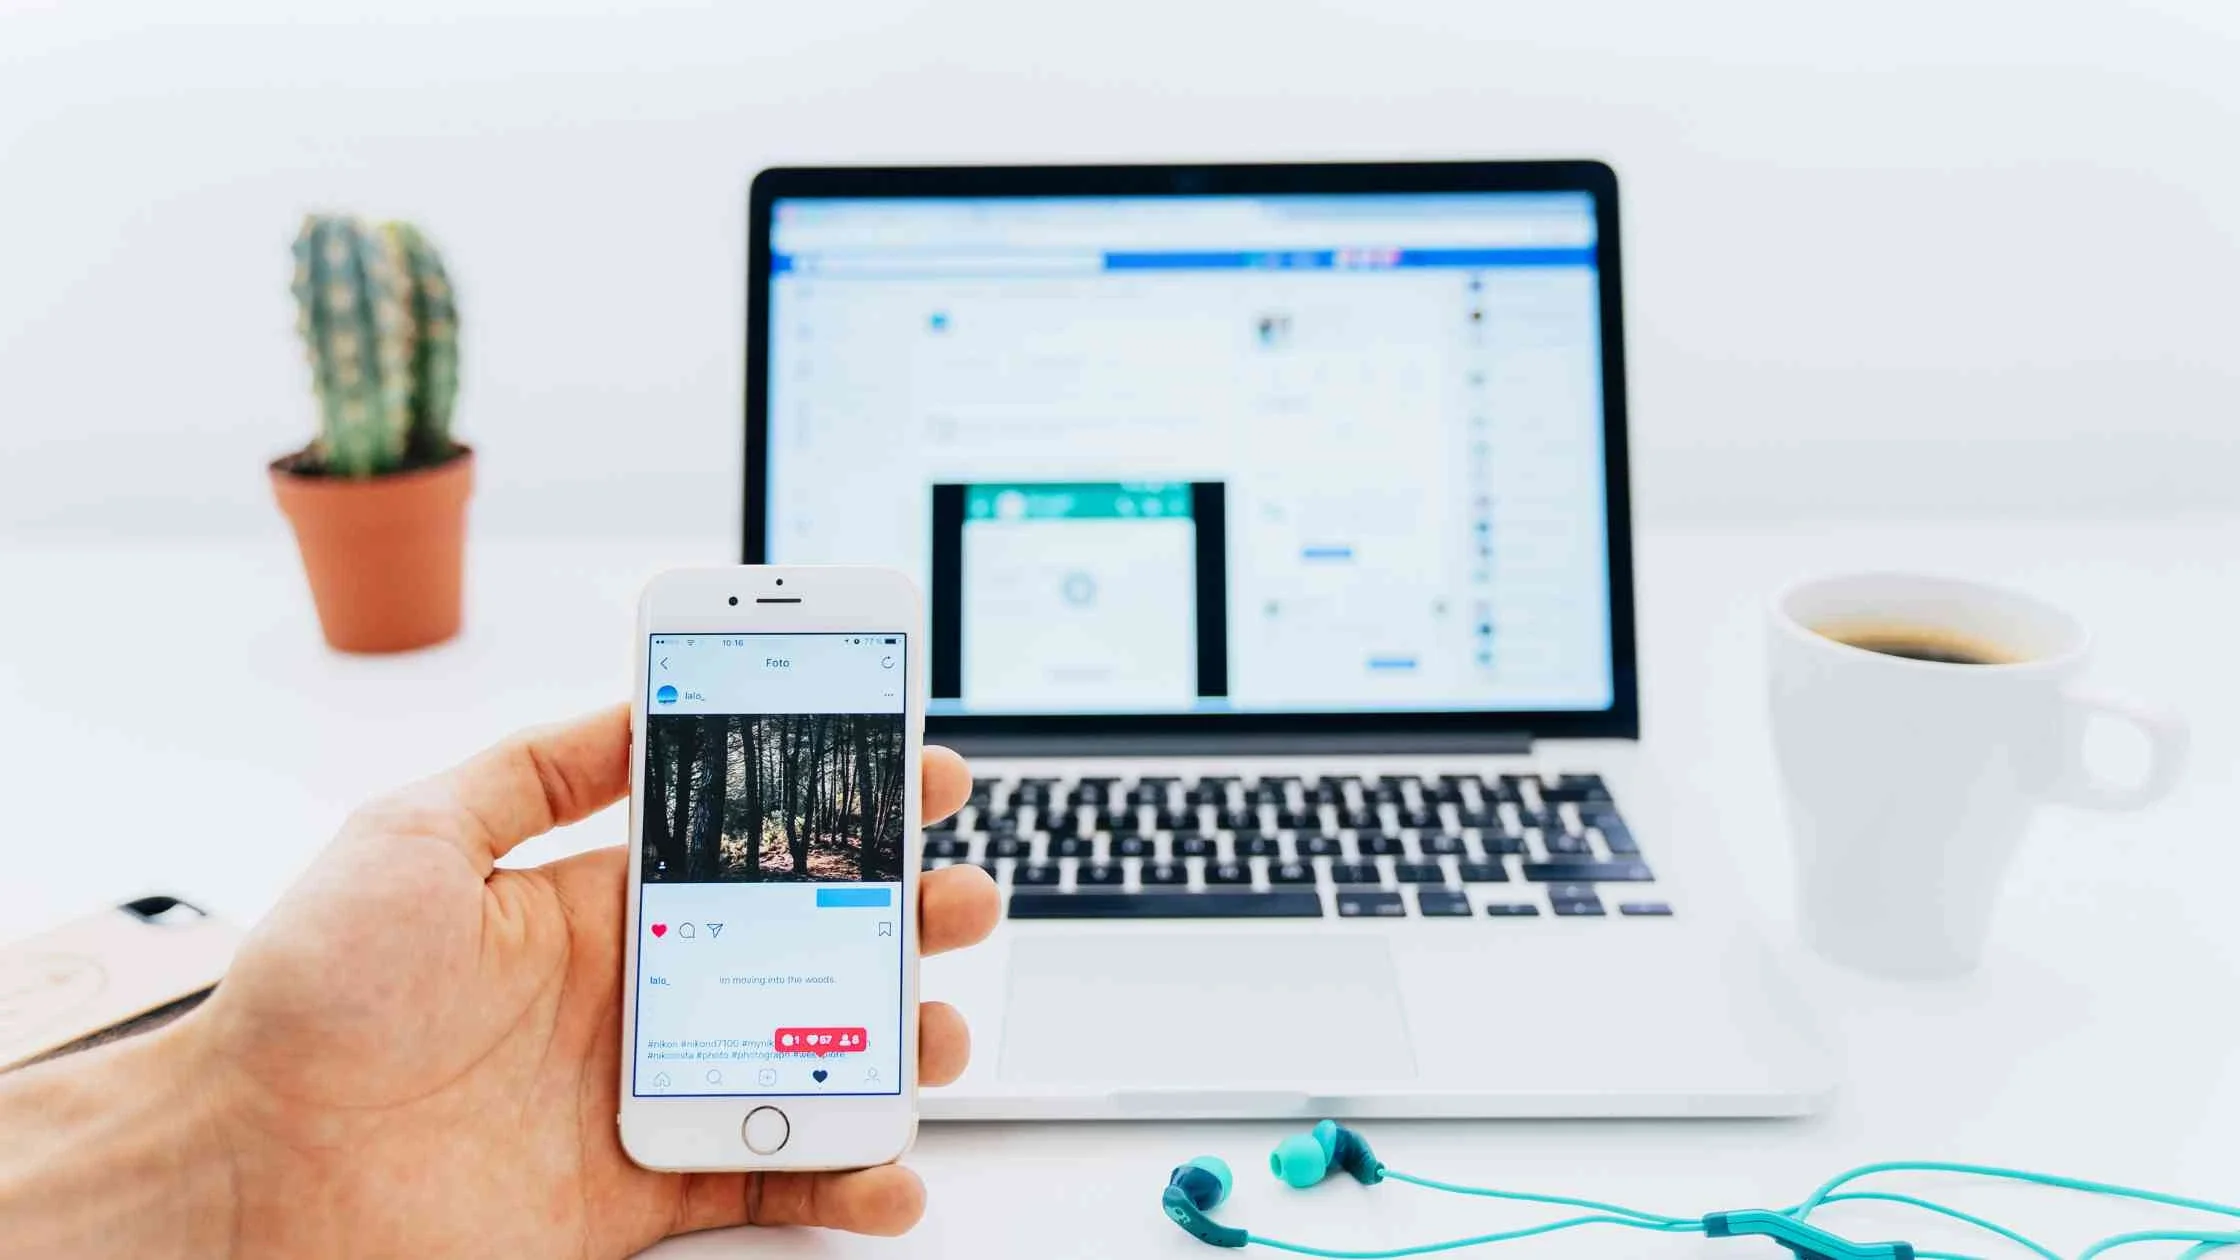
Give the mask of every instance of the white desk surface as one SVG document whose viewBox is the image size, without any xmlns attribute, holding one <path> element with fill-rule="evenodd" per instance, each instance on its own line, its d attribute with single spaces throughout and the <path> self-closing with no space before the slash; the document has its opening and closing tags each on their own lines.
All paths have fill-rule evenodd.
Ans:
<svg viewBox="0 0 2240 1260">
<path fill-rule="evenodd" d="M 1386 1123 L 1365 1130 L 1391 1165 L 1447 1179 L 1576 1193 L 1675 1214 L 1786 1203 L 1848 1164 L 1903 1156 L 2016 1164 L 2240 1200 L 2240 653 L 2240 518 L 2146 524 L 1735 527 L 1645 534 L 1639 552 L 1645 723 L 1678 802 L 1673 834 L 1644 834 L 1651 859 L 1724 843 L 1775 940 L 1791 939 L 1788 872 L 1763 724 L 1759 607 L 1782 579 L 1844 567 L 1922 567 L 2015 583 L 2077 610 L 2101 636 L 2090 680 L 2170 703 L 2194 723 L 2194 768 L 2175 797 L 2146 814 L 2047 813 L 2017 862 L 1985 968 L 1967 981 L 1925 987 L 1875 983 L 1801 959 L 1845 1048 L 1844 1090 L 1826 1115 L 1800 1122 Z M 179 892 L 244 921 L 260 915 L 356 800 L 458 758 L 511 728 L 594 706 L 624 694 L 635 586 L 654 568 L 727 559 L 724 542 L 564 544 L 476 538 L 470 560 L 469 629 L 453 646 L 393 659 L 345 659 L 320 646 L 296 561 L 277 523 L 268 537 L 222 544 L 10 544 L 0 551 L 0 818 L 0 935 L 16 936 L 147 890 Z M 1174 1257 L 1205 1254 L 1155 1208 L 1169 1167 L 1199 1152 L 1224 1155 L 1239 1174 L 1226 1219 L 1275 1236 L 1329 1246 L 1389 1246 L 1542 1219 L 1529 1210 L 1446 1199 L 1400 1185 L 1287 1191 L 1260 1170 L 1286 1124 L 1144 1124 L 930 1127 L 913 1157 L 932 1194 L 926 1223 L 903 1242 L 775 1232 L 751 1240 L 755 1256 Z M 2035 1192 L 1924 1183 L 2072 1251 L 2090 1238 L 2164 1217 Z M 1772 1244 L 1587 1232 L 1503 1250 L 1545 1256 L 1784 1256 Z M 1892 1209 L 1857 1204 L 1827 1218 L 1859 1238 L 1901 1237 L 1996 1257 L 2020 1252 Z M 623 814 L 615 810 L 522 851 L 530 861 L 622 838 Z M 656 1248 L 662 1260 L 738 1254 L 745 1239 L 715 1234 Z M 1490 936 L 1483 994 L 1500 992 L 1501 966 Z M 1546 1010 L 1517 1025 L 1518 1038 L 1563 1014 Z M 1657 1053 L 1656 1029 L 1639 1029 L 1639 1054 Z M 135 776 L 129 793 L 115 791 L 120 760 Z"/>
</svg>

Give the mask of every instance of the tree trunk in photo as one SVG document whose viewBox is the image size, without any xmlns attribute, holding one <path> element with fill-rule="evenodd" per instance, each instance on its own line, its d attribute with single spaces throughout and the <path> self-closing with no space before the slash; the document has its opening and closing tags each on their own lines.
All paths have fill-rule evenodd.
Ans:
<svg viewBox="0 0 2240 1260">
<path fill-rule="evenodd" d="M 878 759 L 884 768 L 884 777 L 881 815 L 878 821 L 883 844 L 898 858 L 902 848 L 903 793 L 906 782 L 905 768 L 901 765 L 901 748 L 898 728 L 891 727 L 881 733 Z"/>
<path fill-rule="evenodd" d="M 674 820 L 676 815 L 677 777 L 674 761 L 675 742 L 666 723 L 649 724 L 646 749 L 642 750 L 647 764 L 648 800 L 642 814 L 643 844 L 646 873 L 674 877 L 682 874 L 682 855 Z"/>
<path fill-rule="evenodd" d="M 695 789 L 688 829 L 688 864 L 693 880 L 715 879 L 720 871 L 720 834 L 726 795 L 727 725 L 722 717 L 704 717 L 696 720 L 697 756 L 694 779 Z"/>
<path fill-rule="evenodd" d="M 805 850 L 799 830 L 799 819 L 796 810 L 800 786 L 800 773 L 797 760 L 800 740 L 798 715 L 789 715 L 783 719 L 784 738 L 781 753 L 784 768 L 781 777 L 783 806 L 782 813 L 786 841 L 791 863 L 791 878 L 806 879 Z"/>
<path fill-rule="evenodd" d="M 755 718 L 741 717 L 741 725 L 743 790 L 741 832 L 747 839 L 747 866 L 745 878 L 758 881 L 763 878 L 762 858 L 763 818 L 761 759 L 761 721 Z"/>
<path fill-rule="evenodd" d="M 858 718 L 856 725 L 854 746 L 857 793 L 853 823 L 859 840 L 859 851 L 865 864 L 869 865 L 871 857 L 879 852 L 884 840 L 873 827 L 871 803 L 875 786 L 870 751 L 870 741 L 879 721 L 873 718 Z"/>
<path fill-rule="evenodd" d="M 815 848 L 825 824 L 823 804 L 825 742 L 829 726 L 829 717 L 813 715 L 807 719 L 809 727 L 809 760 L 805 809 L 807 815 L 806 842 L 800 864 L 803 870 L 807 870 L 807 854 Z"/>
<path fill-rule="evenodd" d="M 731 850 L 740 839 L 739 829 L 742 802 L 733 789 L 744 781 L 742 718 L 738 715 L 726 715 L 720 719 L 724 728 L 725 785 L 718 828 L 720 861 L 719 868 L 723 878 L 736 878 L 743 863 Z"/>
<path fill-rule="evenodd" d="M 692 764 L 689 751 L 685 747 L 685 731 L 691 731 L 689 722 L 663 722 L 661 757 L 670 777 L 670 797 L 663 823 L 668 829 L 668 857 L 671 879 L 683 879 L 685 866 L 685 823 L 692 815 Z"/>
</svg>

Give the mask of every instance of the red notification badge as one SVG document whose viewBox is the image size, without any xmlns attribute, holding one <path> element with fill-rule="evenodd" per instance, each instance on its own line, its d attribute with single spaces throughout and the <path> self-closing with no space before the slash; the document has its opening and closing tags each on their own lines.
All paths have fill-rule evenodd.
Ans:
<svg viewBox="0 0 2240 1260">
<path fill-rule="evenodd" d="M 862 1028 L 816 1027 L 780 1027 L 773 1033 L 773 1047 L 776 1052 L 790 1054 L 811 1054 L 821 1057 L 832 1054 L 860 1053 L 867 1047 L 866 1030 Z"/>
</svg>

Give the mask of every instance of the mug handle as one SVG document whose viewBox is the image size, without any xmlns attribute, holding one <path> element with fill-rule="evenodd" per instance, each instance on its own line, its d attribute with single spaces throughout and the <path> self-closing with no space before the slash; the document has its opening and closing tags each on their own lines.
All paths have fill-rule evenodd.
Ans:
<svg viewBox="0 0 2240 1260">
<path fill-rule="evenodd" d="M 2119 697 L 2087 694 L 2067 697 L 2067 770 L 2054 785 L 2053 798 L 2072 805 L 2110 811 L 2130 810 L 2144 807 L 2166 794 L 2181 776 L 2190 740 L 2185 720 L 2166 710 Z M 2095 717 L 2109 717 L 2127 722 L 2145 735 L 2151 748 L 2148 771 L 2138 783 L 2115 783 L 2095 774 L 2083 763 L 2084 730 Z"/>
</svg>

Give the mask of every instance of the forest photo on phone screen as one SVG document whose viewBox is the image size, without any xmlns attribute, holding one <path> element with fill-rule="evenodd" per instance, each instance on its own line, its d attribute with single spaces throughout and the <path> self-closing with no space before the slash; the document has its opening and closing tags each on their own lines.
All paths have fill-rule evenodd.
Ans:
<svg viewBox="0 0 2240 1260">
<path fill-rule="evenodd" d="M 905 776 L 903 714 L 648 715 L 641 874 L 645 882 L 898 882 L 902 879 Z"/>
</svg>

